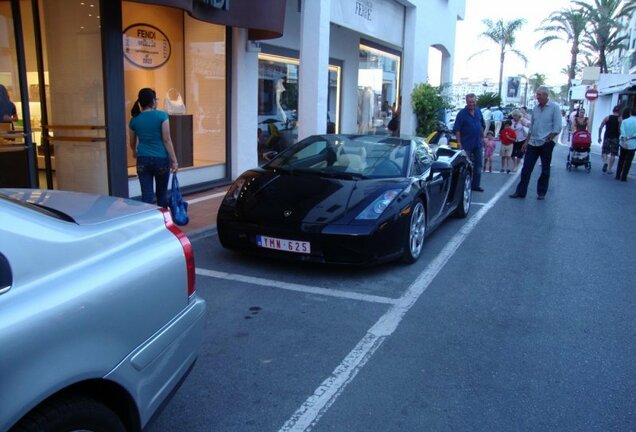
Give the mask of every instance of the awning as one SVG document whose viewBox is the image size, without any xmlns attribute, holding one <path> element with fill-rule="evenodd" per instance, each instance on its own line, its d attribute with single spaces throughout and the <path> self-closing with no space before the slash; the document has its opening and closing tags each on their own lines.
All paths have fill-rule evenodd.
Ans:
<svg viewBox="0 0 636 432">
<path fill-rule="evenodd" d="M 130 0 L 136 2 L 178 8 L 187 12 L 194 18 L 211 23 L 248 29 L 248 39 L 253 40 L 271 39 L 281 37 L 284 29 L 285 8 L 286 0 L 227 0 L 229 8 L 216 8 L 208 4 L 203 0 Z"/>
</svg>

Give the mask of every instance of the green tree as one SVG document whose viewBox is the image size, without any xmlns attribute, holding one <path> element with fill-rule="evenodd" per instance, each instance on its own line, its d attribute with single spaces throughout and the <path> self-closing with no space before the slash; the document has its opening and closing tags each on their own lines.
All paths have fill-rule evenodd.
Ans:
<svg viewBox="0 0 636 432">
<path fill-rule="evenodd" d="M 576 65 L 582 39 L 585 34 L 587 22 L 587 14 L 584 9 L 578 9 L 570 8 L 556 11 L 551 13 L 541 24 L 535 31 L 547 33 L 546 35 L 536 42 L 535 47 L 540 49 L 546 44 L 555 40 L 563 40 L 570 45 L 570 64 L 567 70 L 568 80 L 567 85 L 569 90 L 572 81 L 575 77 Z"/>
<path fill-rule="evenodd" d="M 415 86 L 411 95 L 412 107 L 416 115 L 418 125 L 416 131 L 417 135 L 425 136 L 436 129 L 436 123 L 441 120 L 445 109 L 452 108 L 449 99 L 446 95 L 444 87 L 434 87 L 427 83 L 420 83 Z"/>
<path fill-rule="evenodd" d="M 520 58 L 527 64 L 527 59 L 525 55 L 514 47 L 516 40 L 516 32 L 526 23 L 526 19 L 517 19 L 506 22 L 501 19 L 495 22 L 489 19 L 485 19 L 481 22 L 486 26 L 487 30 L 481 33 L 481 36 L 486 38 L 498 45 L 499 49 L 500 66 L 499 73 L 498 94 L 501 95 L 501 91 L 503 78 L 503 70 L 506 54 L 513 53 Z M 489 50 L 485 49 L 470 56 L 469 60 L 478 55 Z"/>
<path fill-rule="evenodd" d="M 591 50 L 598 53 L 598 65 L 603 73 L 608 73 L 607 59 L 606 54 L 620 48 L 628 48 L 625 43 L 629 37 L 625 31 L 622 36 L 619 32 L 625 28 L 621 21 L 622 17 L 630 17 L 632 13 L 636 11 L 636 3 L 632 0 L 627 1 L 619 0 L 594 0 L 593 3 L 587 3 L 591 1 L 573 0 L 574 4 L 581 7 L 586 13 L 588 17 L 591 29 L 585 36 L 584 44 Z"/>
<path fill-rule="evenodd" d="M 546 81 L 546 75 L 544 74 L 539 73 L 535 73 L 528 78 L 528 79 L 531 90 L 534 93 L 538 87 L 545 85 Z"/>
<path fill-rule="evenodd" d="M 483 108 L 489 107 L 500 106 L 501 104 L 501 97 L 495 93 L 490 93 L 488 92 L 478 96 L 476 102 L 478 107 Z"/>
</svg>

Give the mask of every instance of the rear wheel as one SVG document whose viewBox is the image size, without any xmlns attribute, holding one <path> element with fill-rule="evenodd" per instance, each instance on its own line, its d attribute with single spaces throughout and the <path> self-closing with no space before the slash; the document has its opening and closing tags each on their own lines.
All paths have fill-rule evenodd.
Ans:
<svg viewBox="0 0 636 432">
<path fill-rule="evenodd" d="M 70 397 L 43 403 L 18 423 L 11 431 L 16 432 L 73 432 L 77 431 L 98 432 L 125 432 L 126 428 L 117 414 L 104 404 L 93 399 L 85 397 Z"/>
<path fill-rule="evenodd" d="M 426 211 L 421 199 L 416 199 L 413 204 L 410 217 L 408 234 L 406 238 L 403 256 L 403 261 L 407 263 L 415 263 L 421 254 L 426 230 Z"/>
<path fill-rule="evenodd" d="M 460 186 L 459 194 L 460 200 L 453 214 L 457 217 L 461 218 L 465 218 L 469 213 L 472 200 L 472 176 L 467 170 L 464 176 L 463 181 Z"/>
</svg>

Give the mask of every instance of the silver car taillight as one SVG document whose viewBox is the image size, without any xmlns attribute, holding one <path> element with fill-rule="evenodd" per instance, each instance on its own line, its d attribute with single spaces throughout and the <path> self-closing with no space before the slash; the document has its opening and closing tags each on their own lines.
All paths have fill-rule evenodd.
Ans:
<svg viewBox="0 0 636 432">
<path fill-rule="evenodd" d="M 187 286 L 188 296 L 192 296 L 196 292 L 195 281 L 195 266 L 193 248 L 188 238 L 173 221 L 169 210 L 162 208 L 161 209 L 166 227 L 169 231 L 177 237 L 182 246 L 186 262 L 187 278 Z"/>
</svg>

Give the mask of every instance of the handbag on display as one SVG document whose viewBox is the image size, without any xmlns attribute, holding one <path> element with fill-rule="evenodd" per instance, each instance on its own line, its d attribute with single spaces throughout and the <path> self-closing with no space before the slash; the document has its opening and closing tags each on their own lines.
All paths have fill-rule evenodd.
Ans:
<svg viewBox="0 0 636 432">
<path fill-rule="evenodd" d="M 169 114 L 186 114 L 186 108 L 182 97 L 180 92 L 174 88 L 170 88 L 167 92 L 165 97 L 164 104 L 165 111 Z"/>
<path fill-rule="evenodd" d="M 179 184 L 176 173 L 172 173 L 172 182 L 170 194 L 168 198 L 168 206 L 174 223 L 180 226 L 188 225 L 189 220 L 188 213 L 188 203 L 184 200 L 180 191 Z"/>
</svg>

